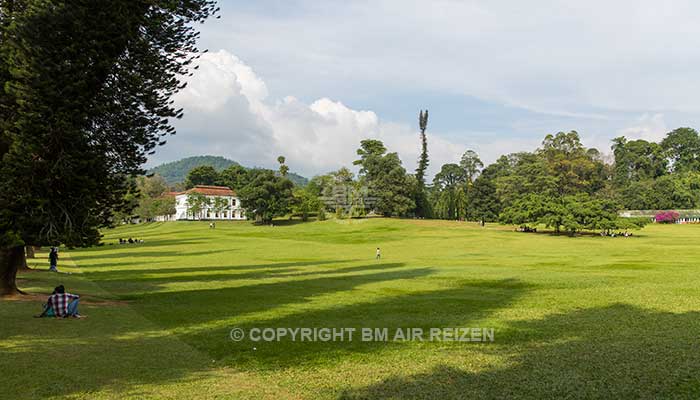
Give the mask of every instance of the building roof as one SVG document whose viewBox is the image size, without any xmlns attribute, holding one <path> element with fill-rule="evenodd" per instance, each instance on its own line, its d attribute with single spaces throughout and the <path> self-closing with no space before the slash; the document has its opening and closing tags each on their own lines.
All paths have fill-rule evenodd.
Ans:
<svg viewBox="0 0 700 400">
<path fill-rule="evenodd" d="M 167 194 L 170 195 L 175 196 L 184 194 L 197 193 L 210 196 L 236 196 L 235 192 L 228 187 L 222 186 L 196 185 L 196 186 L 186 191 L 182 192 L 171 192 Z"/>
</svg>

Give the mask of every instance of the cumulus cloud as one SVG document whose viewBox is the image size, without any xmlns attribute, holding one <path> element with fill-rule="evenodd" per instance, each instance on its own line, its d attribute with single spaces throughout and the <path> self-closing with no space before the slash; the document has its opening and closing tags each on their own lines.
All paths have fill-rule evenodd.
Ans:
<svg viewBox="0 0 700 400">
<path fill-rule="evenodd" d="M 264 100 L 268 94 L 267 88 L 264 82 L 256 76 L 252 69 L 232 54 L 222 50 L 218 52 L 203 54 L 198 62 L 199 68 L 196 72 L 196 77 L 187 80 L 188 87 L 176 95 L 175 100 L 182 106 L 196 111 L 215 112 L 223 108 L 226 102 L 233 97 L 243 96 L 253 106 Z"/>
<path fill-rule="evenodd" d="M 226 50 L 201 55 L 197 72 L 187 80 L 188 86 L 176 96 L 176 103 L 186 109 L 185 117 L 176 125 L 178 133 L 157 156 L 156 160 L 196 154 L 211 154 L 229 157 L 245 165 L 274 167 L 277 155 L 284 155 L 293 170 L 310 176 L 351 165 L 360 141 L 366 138 L 381 139 L 390 151 L 398 151 L 407 169 L 414 170 L 419 151 L 418 130 L 403 124 L 382 121 L 374 111 L 352 109 L 340 102 L 325 97 L 308 104 L 290 95 L 278 101 L 269 101 L 267 86 L 251 67 Z M 430 133 L 429 143 L 433 174 L 444 162 L 457 162 L 465 147 Z"/>
<path fill-rule="evenodd" d="M 176 99 L 186 109 L 185 119 L 177 124 L 178 134 L 150 163 L 196 154 L 221 154 L 246 164 L 274 167 L 277 154 L 287 155 L 292 169 L 311 175 L 350 164 L 361 138 L 381 138 L 392 151 L 398 151 L 408 170 L 414 169 L 419 150 L 414 111 L 425 106 L 438 116 L 438 106 L 443 108 L 442 118 L 429 125 L 431 174 L 444 162 L 455 162 L 467 147 L 476 150 L 487 163 L 504 153 L 534 150 L 546 134 L 576 129 L 586 145 L 608 152 L 611 138 L 620 135 L 657 141 L 671 127 L 700 125 L 695 98 L 700 89 L 698 74 L 700 25 L 693 20 L 700 11 L 700 3 L 687 0 L 635 0 L 572 2 L 545 0 L 535 3 L 510 0 L 483 2 L 444 0 L 385 0 L 351 2 L 302 0 L 283 2 L 262 0 L 255 2 L 222 1 L 222 19 L 203 24 L 202 47 L 233 49 L 237 57 L 229 51 L 208 53 L 186 91 Z M 463 104 L 464 113 L 460 113 L 459 99 L 474 99 Z"/>
<path fill-rule="evenodd" d="M 629 139 L 643 139 L 649 141 L 657 142 L 663 139 L 669 130 L 666 125 L 664 118 L 664 114 L 660 113 L 650 114 L 647 113 L 642 115 L 635 121 L 633 125 L 620 130 L 619 134 L 628 138 Z"/>
</svg>

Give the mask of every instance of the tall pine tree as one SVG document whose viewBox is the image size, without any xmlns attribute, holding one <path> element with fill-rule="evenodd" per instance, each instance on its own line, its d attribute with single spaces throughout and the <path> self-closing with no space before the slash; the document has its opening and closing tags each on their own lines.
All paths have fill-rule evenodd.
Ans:
<svg viewBox="0 0 700 400">
<path fill-rule="evenodd" d="M 430 217 L 430 205 L 426 195 L 425 184 L 425 176 L 427 168 L 429 164 L 427 140 L 426 132 L 428 120 L 428 110 L 422 111 L 419 112 L 419 123 L 421 143 L 421 154 L 418 161 L 418 166 L 416 170 L 416 175 L 417 187 L 415 192 L 416 214 L 420 217 Z"/>
<path fill-rule="evenodd" d="M 16 293 L 16 268 L 23 258 L 23 244 L 85 246 L 99 242 L 99 228 L 110 224 L 114 211 L 128 207 L 123 196 L 132 188 L 127 176 L 142 173 L 141 166 L 157 146 L 165 143 L 164 137 L 175 132 L 169 121 L 182 116 L 182 110 L 176 109 L 171 99 L 183 86 L 181 78 L 192 72 L 191 64 L 197 56 L 195 23 L 202 22 L 217 11 L 215 2 L 208 0 L 169 1 L 99 0 L 84 1 L 0 0 L 0 118 L 0 280 L 0 295 Z"/>
<path fill-rule="evenodd" d="M 422 111 L 422 109 L 419 113 L 419 123 L 421 143 L 421 154 L 418 161 L 418 166 L 416 170 L 416 178 L 420 186 L 423 187 L 425 186 L 425 175 L 429 162 L 427 144 L 427 138 L 425 132 L 427 128 L 428 116 L 428 110 Z"/>
</svg>

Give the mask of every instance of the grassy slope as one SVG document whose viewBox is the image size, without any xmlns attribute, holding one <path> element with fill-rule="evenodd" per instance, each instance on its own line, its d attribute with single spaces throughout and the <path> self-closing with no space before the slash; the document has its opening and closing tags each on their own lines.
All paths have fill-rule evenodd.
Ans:
<svg viewBox="0 0 700 400">
<path fill-rule="evenodd" d="M 0 396 L 21 393 L 20 397 L 118 397 L 347 398 L 411 398 L 520 397 L 643 398 L 699 396 L 697 337 L 700 332 L 698 277 L 700 226 L 650 226 L 635 238 L 572 238 L 518 233 L 493 225 L 484 229 L 464 222 L 378 220 L 330 221 L 272 227 L 254 227 L 245 223 L 219 223 L 213 231 L 204 223 L 170 223 L 125 227 L 106 233 L 105 241 L 112 244 L 120 237 L 136 236 L 147 240 L 144 244 L 76 250 L 71 255 L 77 266 L 63 268 L 77 273 L 71 276 L 34 272 L 23 275 L 23 287 L 35 293 L 45 292 L 60 281 L 93 302 L 82 306 L 89 318 L 81 321 L 36 320 L 28 317 L 39 309 L 37 302 L 0 302 L 0 389 Z M 231 328 L 269 327 L 495 327 L 496 343 L 292 343 L 233 342 L 227 338 Z M 374 261 L 374 247 L 382 247 L 383 261 Z"/>
</svg>

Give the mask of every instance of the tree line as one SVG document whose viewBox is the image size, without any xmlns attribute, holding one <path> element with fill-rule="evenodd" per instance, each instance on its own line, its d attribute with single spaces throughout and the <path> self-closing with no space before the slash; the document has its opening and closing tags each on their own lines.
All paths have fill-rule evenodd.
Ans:
<svg viewBox="0 0 700 400">
<path fill-rule="evenodd" d="M 529 232 L 541 224 L 557 232 L 599 231 L 603 233 L 643 226 L 648 220 L 641 218 L 619 218 L 619 211 L 625 209 L 653 209 L 700 208 L 700 135 L 692 128 L 679 128 L 668 133 L 659 143 L 618 137 L 612 140 L 612 159 L 607 160 L 598 149 L 584 147 L 577 131 L 561 132 L 545 136 L 540 147 L 533 151 L 505 154 L 486 167 L 475 150 L 467 150 L 456 162 L 443 164 L 430 183 L 425 183 L 426 171 L 429 164 L 427 130 L 428 110 L 419 112 L 420 144 L 421 151 L 415 173 L 406 172 L 397 153 L 389 151 L 381 141 L 374 139 L 362 140 L 356 152 L 358 158 L 353 164 L 360 168 L 356 177 L 347 167 L 312 178 L 307 186 L 294 188 L 286 201 L 287 210 L 279 209 L 277 215 L 297 213 L 305 219 L 314 212 L 323 218 L 328 211 L 339 217 L 361 217 L 371 213 L 387 216 L 497 222 L 517 225 Z M 251 204 L 252 197 L 247 196 L 242 205 Z"/>
<path fill-rule="evenodd" d="M 427 132 L 428 110 L 419 112 L 419 120 L 421 153 L 415 173 L 406 172 L 397 153 L 389 151 L 381 141 L 374 139 L 362 140 L 356 152 L 358 158 L 353 164 L 360 169 L 356 177 L 347 167 L 315 177 L 304 187 L 286 186 L 274 201 L 279 207 L 265 218 L 252 214 L 256 219 L 268 222 L 273 216 L 298 215 L 304 219 L 315 214 L 323 219 L 328 211 L 339 217 L 361 217 L 371 213 L 387 216 L 499 222 L 518 225 L 528 231 L 542 224 L 556 232 L 603 231 L 639 227 L 648 221 L 643 219 L 619 218 L 619 211 L 623 209 L 653 209 L 700 208 L 700 136 L 692 128 L 681 128 L 671 131 L 658 143 L 621 137 L 612 140 L 612 160 L 607 160 L 598 149 L 584 147 L 577 131 L 561 132 L 545 136 L 540 147 L 531 152 L 518 152 L 501 156 L 492 164 L 485 166 L 476 152 L 468 149 L 457 162 L 444 164 L 429 183 L 425 183 L 426 171 L 429 164 Z M 273 179 L 284 179 L 283 173 L 269 175 L 265 184 L 271 191 L 256 191 L 250 184 L 250 179 L 241 179 L 241 167 L 234 167 L 217 175 L 213 168 L 195 169 L 188 179 L 203 183 L 217 183 L 240 189 L 244 207 L 258 207 L 275 192 Z"/>
<path fill-rule="evenodd" d="M 297 216 L 305 220 L 314 215 L 324 219 L 331 212 L 337 217 L 362 217 L 368 214 L 403 217 L 498 222 L 517 225 L 529 231 L 542 224 L 556 232 L 600 231 L 605 232 L 642 226 L 647 220 L 618 217 L 621 209 L 664 209 L 700 207 L 700 136 L 692 128 L 680 128 L 668 133 L 660 143 L 637 140 L 630 141 L 623 137 L 613 138 L 612 159 L 607 161 L 598 149 L 584 147 L 576 130 L 546 135 L 540 147 L 531 152 L 518 152 L 502 156 L 486 167 L 476 152 L 468 149 L 456 162 L 443 164 L 430 183 L 424 182 L 429 161 L 426 131 L 428 111 L 421 111 L 419 115 L 421 153 L 415 173 L 408 173 L 397 153 L 389 151 L 381 141 L 374 139 L 362 140 L 356 152 L 358 159 L 352 163 L 360 169 L 357 176 L 347 167 L 312 178 L 304 188 L 284 181 L 287 169 L 282 156 L 279 172 L 232 166 L 221 172 L 206 166 L 193 169 L 187 177 L 186 188 L 198 184 L 212 184 L 228 186 L 238 191 L 250 219 L 266 223 L 279 216 Z"/>
<path fill-rule="evenodd" d="M 624 137 L 614 138 L 611 147 L 613 159 L 607 163 L 598 149 L 584 147 L 576 130 L 546 136 L 539 148 L 532 152 L 520 152 L 501 156 L 496 162 L 482 169 L 478 157 L 470 150 L 463 156 L 460 164 L 445 164 L 435 178 L 433 186 L 429 190 L 433 208 L 433 216 L 438 218 L 495 221 L 529 227 L 542 224 L 559 231 L 599 230 L 603 231 L 636 226 L 643 222 L 635 219 L 622 219 L 617 216 L 621 209 L 684 209 L 700 207 L 700 135 L 692 128 L 679 128 L 670 132 L 658 143 L 641 140 L 628 140 Z"/>
</svg>

